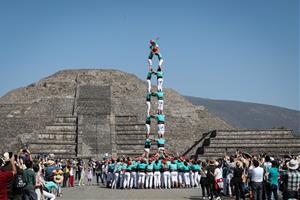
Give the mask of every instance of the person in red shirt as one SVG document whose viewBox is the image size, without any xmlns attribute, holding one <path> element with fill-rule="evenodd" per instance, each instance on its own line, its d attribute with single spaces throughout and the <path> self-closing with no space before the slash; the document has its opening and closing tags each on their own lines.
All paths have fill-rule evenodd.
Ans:
<svg viewBox="0 0 300 200">
<path fill-rule="evenodd" d="M 2 168 L 4 164 L 4 160 L 0 158 L 0 200 L 6 200 L 8 199 L 7 194 L 7 186 L 9 178 L 15 175 L 16 173 L 16 167 L 14 161 L 14 157 L 13 155 L 10 159 L 10 160 L 12 167 L 12 171 L 4 171 Z"/>
</svg>

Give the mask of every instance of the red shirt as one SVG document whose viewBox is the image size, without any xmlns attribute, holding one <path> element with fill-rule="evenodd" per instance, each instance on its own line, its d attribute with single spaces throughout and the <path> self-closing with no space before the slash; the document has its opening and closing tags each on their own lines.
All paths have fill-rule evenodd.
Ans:
<svg viewBox="0 0 300 200">
<path fill-rule="evenodd" d="M 7 194 L 7 189 L 8 179 L 13 176 L 13 173 L 10 171 L 4 171 L 0 170 L 0 200 L 6 200 L 8 199 Z"/>
</svg>

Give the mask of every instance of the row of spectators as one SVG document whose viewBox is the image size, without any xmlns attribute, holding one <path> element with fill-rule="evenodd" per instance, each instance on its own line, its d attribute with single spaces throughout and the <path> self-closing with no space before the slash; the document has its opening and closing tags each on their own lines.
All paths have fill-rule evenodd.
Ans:
<svg viewBox="0 0 300 200">
<path fill-rule="evenodd" d="M 93 177 L 96 177 L 97 184 L 114 189 L 129 189 L 133 188 L 140 189 L 162 189 L 200 187 L 202 192 L 203 199 L 220 199 L 224 196 L 236 197 L 235 199 L 246 198 L 263 200 L 266 199 L 299 199 L 300 181 L 300 173 L 299 168 L 300 156 L 288 156 L 281 158 L 274 158 L 267 155 L 252 156 L 248 154 L 239 152 L 231 156 L 225 155 L 224 158 L 215 160 L 204 160 L 188 159 L 184 157 L 174 157 L 169 154 L 158 153 L 152 156 L 148 159 L 142 156 L 133 158 L 128 157 L 108 158 L 98 161 L 91 159 L 85 162 L 81 159 L 59 160 L 54 160 L 54 155 L 44 156 L 40 158 L 32 158 L 29 150 L 23 149 L 18 154 L 6 153 L 0 159 L 0 199 L 54 199 L 58 196 L 62 196 L 62 187 L 73 187 L 76 179 L 78 186 L 91 185 Z"/>
</svg>

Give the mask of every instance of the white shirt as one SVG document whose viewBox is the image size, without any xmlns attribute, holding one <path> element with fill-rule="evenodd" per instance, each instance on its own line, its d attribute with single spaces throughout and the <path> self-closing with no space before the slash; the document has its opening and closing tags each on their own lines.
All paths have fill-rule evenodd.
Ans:
<svg viewBox="0 0 300 200">
<path fill-rule="evenodd" d="M 264 169 L 262 167 L 258 166 L 259 167 L 256 167 L 250 170 L 251 181 L 256 182 L 262 182 L 263 180 L 264 173 Z"/>
<path fill-rule="evenodd" d="M 222 170 L 220 168 L 216 168 L 214 172 L 215 179 L 221 179 L 222 177 Z"/>
</svg>

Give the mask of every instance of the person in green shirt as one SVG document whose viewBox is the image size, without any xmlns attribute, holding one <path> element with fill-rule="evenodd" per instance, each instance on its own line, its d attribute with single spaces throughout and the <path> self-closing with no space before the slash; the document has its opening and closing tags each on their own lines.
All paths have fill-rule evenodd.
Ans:
<svg viewBox="0 0 300 200">
<path fill-rule="evenodd" d="M 161 188 L 161 171 L 160 173 L 161 167 L 162 167 L 160 162 L 159 160 L 155 160 L 154 164 L 153 162 L 154 178 L 154 189 L 159 188 Z"/>
<path fill-rule="evenodd" d="M 176 165 L 175 160 L 172 160 L 170 165 L 169 166 L 171 174 L 171 184 L 172 188 L 177 188 L 178 186 L 178 178 L 177 163 Z"/>
<path fill-rule="evenodd" d="M 146 118 L 145 127 L 146 125 L 146 134 L 149 135 L 150 134 L 151 122 L 151 117 L 152 119 L 151 115 L 148 115 Z"/>
<path fill-rule="evenodd" d="M 278 196 L 277 192 L 278 186 L 279 174 L 278 165 L 276 160 L 274 160 L 271 162 L 272 164 L 271 168 L 269 168 L 268 173 L 268 181 L 266 189 L 266 193 L 267 193 L 268 200 L 271 200 L 272 194 L 273 192 L 274 200 L 278 200 Z"/>
<path fill-rule="evenodd" d="M 33 168 L 33 162 L 31 160 L 27 160 L 25 163 L 26 168 L 23 173 L 24 181 L 26 184 L 26 185 L 23 189 L 23 195 L 22 199 L 37 199 L 37 194 L 35 192 L 36 178 L 35 171 L 34 173 L 32 166 Z"/>
<path fill-rule="evenodd" d="M 158 101 L 157 113 L 160 114 L 164 113 L 163 112 L 164 100 L 164 92 L 160 91 L 156 91 L 158 92 L 152 94 L 152 96 L 156 96 Z"/>
<path fill-rule="evenodd" d="M 147 74 L 147 78 L 146 78 L 148 86 L 147 90 L 149 94 L 150 92 L 151 94 L 151 78 L 153 73 L 154 73 L 152 69 L 150 69 Z"/>
<path fill-rule="evenodd" d="M 157 79 L 157 89 L 158 91 L 162 91 L 163 81 L 163 76 L 164 74 L 162 70 L 160 69 L 162 68 L 158 68 L 157 72 L 153 72 L 155 75 L 156 73 Z"/>
<path fill-rule="evenodd" d="M 144 144 L 144 154 L 141 156 L 143 157 L 147 159 L 148 159 L 150 150 L 152 143 L 151 144 L 151 139 L 150 139 L 148 134 L 146 134 L 146 138 Z"/>
<path fill-rule="evenodd" d="M 159 139 L 156 140 L 158 148 L 158 150 L 160 153 L 164 153 L 165 147 L 164 149 L 165 145 L 165 139 L 161 136 L 160 135 Z"/>
<path fill-rule="evenodd" d="M 145 174 L 147 165 L 144 159 L 142 159 L 140 163 L 138 165 L 138 172 L 139 170 L 138 177 L 138 185 L 140 189 L 144 189 L 145 178 Z"/>
<path fill-rule="evenodd" d="M 184 161 L 180 158 L 177 162 L 178 178 L 179 187 L 181 188 L 183 187 L 184 177 L 183 162 L 181 161 Z"/>
<path fill-rule="evenodd" d="M 148 92 L 146 96 L 147 111 L 147 116 L 151 115 L 150 114 L 151 108 L 151 98 L 152 96 L 156 96 L 156 94 L 151 92 Z"/>
<path fill-rule="evenodd" d="M 124 181 L 123 185 L 124 189 L 129 188 L 130 188 L 130 181 L 132 166 L 132 164 L 130 160 L 127 160 L 126 165 L 125 171 L 124 174 Z"/>
<path fill-rule="evenodd" d="M 134 160 L 133 159 L 131 166 L 131 173 L 130 182 L 130 186 L 131 190 L 133 188 L 138 188 L 138 184 L 136 183 L 138 182 L 137 177 L 138 179 L 137 173 L 137 169 L 138 163 Z"/>
<path fill-rule="evenodd" d="M 164 136 L 165 128 L 165 123 L 164 125 L 165 119 L 165 115 L 159 113 L 156 115 L 151 115 L 152 118 L 156 118 L 157 120 L 158 131 L 158 135 L 159 137 L 163 137 Z"/>
<path fill-rule="evenodd" d="M 148 164 L 146 168 L 146 173 L 145 186 L 147 190 L 147 188 L 151 189 L 152 188 L 153 180 L 153 174 L 154 176 L 153 171 L 153 163 L 151 158 L 150 157 Z"/>
<path fill-rule="evenodd" d="M 185 187 L 191 187 L 190 180 L 190 169 L 187 161 L 185 161 L 182 168 L 184 172 L 184 179 Z"/>
</svg>

